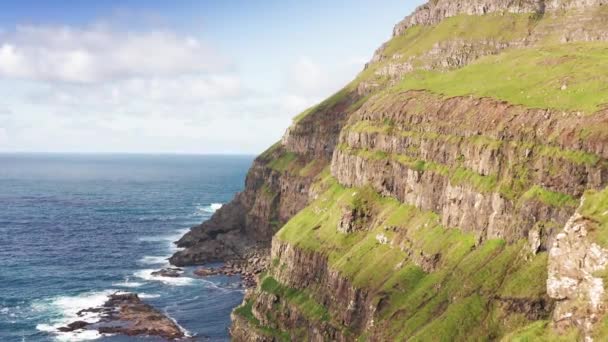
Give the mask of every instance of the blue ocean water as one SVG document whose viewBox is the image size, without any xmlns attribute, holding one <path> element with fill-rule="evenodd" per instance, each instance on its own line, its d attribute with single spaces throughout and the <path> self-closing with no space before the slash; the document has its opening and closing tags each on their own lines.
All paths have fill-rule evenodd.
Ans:
<svg viewBox="0 0 608 342">
<path fill-rule="evenodd" d="M 165 259 L 176 250 L 172 243 L 193 225 L 205 220 L 222 204 L 243 188 L 244 178 L 253 157 L 242 156 L 110 155 L 0 154 L 0 341 L 72 341 L 94 339 L 101 341 L 153 341 L 158 339 L 115 336 L 100 337 L 90 333 L 72 334 L 56 334 L 56 327 L 74 321 L 77 311 L 102 303 L 108 294 L 118 290 L 137 292 L 144 300 L 165 312 L 198 340 L 224 341 L 228 339 L 229 313 L 241 301 L 244 294 L 238 278 L 220 276 L 202 279 L 191 275 L 192 269 L 187 269 L 183 278 L 154 278 L 149 273 L 167 264 Z"/>
</svg>

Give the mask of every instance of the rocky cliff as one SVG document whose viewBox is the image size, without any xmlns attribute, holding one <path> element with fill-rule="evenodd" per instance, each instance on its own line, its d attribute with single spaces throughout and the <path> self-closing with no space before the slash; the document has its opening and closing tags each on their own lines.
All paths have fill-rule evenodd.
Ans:
<svg viewBox="0 0 608 342">
<path fill-rule="evenodd" d="M 603 0 L 431 0 L 395 26 L 393 38 L 382 45 L 356 79 L 327 100 L 297 116 L 281 141 L 257 158 L 247 177 L 245 191 L 178 242 L 184 249 L 171 259 L 176 265 L 245 258 L 254 251 L 268 254 L 268 270 L 260 275 L 257 288 L 249 290 L 242 305 L 233 312 L 231 334 L 238 341 L 310 340 L 315 341 L 468 340 L 604 340 L 608 337 L 605 285 L 608 248 L 608 95 L 605 88 L 608 81 L 608 11 Z"/>
</svg>

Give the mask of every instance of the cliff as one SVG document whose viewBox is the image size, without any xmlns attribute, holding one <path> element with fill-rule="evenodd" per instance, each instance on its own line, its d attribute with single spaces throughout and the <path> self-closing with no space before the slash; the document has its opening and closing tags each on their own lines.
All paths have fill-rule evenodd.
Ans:
<svg viewBox="0 0 608 342">
<path fill-rule="evenodd" d="M 257 158 L 247 177 L 245 191 L 178 242 L 185 250 L 172 257 L 173 263 L 186 264 L 245 258 L 252 250 L 269 254 L 268 270 L 260 275 L 258 287 L 248 291 L 243 304 L 233 312 L 231 334 L 238 341 L 310 340 L 315 341 L 468 340 L 605 340 L 608 335 L 605 286 L 608 258 L 608 94 L 605 89 L 608 79 L 608 11 L 603 0 L 431 0 L 395 26 L 393 38 L 382 45 L 356 79 L 331 98 L 297 116 L 281 141 Z"/>
</svg>

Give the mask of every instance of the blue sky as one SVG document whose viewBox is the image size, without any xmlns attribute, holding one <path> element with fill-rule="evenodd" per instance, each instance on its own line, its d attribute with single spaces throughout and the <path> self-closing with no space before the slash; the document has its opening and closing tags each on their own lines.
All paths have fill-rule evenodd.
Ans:
<svg viewBox="0 0 608 342">
<path fill-rule="evenodd" d="M 0 5 L 0 91 L 5 95 L 0 101 L 0 151 L 77 152 L 258 153 L 278 139 L 298 112 L 328 96 L 354 77 L 379 45 L 389 38 L 393 26 L 422 2 L 412 0 L 252 1 L 3 1 Z"/>
</svg>

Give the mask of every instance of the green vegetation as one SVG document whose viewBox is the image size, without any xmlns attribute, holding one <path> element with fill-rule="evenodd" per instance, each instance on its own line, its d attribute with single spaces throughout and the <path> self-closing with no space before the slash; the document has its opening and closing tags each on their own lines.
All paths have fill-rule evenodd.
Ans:
<svg viewBox="0 0 608 342">
<path fill-rule="evenodd" d="M 477 16 L 461 15 L 445 19 L 437 25 L 433 26 L 415 26 L 410 28 L 403 34 L 392 39 L 388 44 L 384 52 L 387 55 L 401 54 L 405 57 L 413 56 L 417 56 L 430 50 L 435 44 L 447 41 L 452 40 L 456 37 L 466 41 L 479 41 L 488 39 L 492 39 L 496 41 L 511 41 L 516 39 L 523 38 L 527 35 L 530 21 L 530 15 L 510 14 L 501 14 L 481 16 Z"/>
<path fill-rule="evenodd" d="M 562 334 L 557 334 L 552 330 L 548 321 L 541 320 L 533 323 L 506 336 L 501 340 L 505 342 L 561 342 L 576 341 L 581 340 L 577 329 L 572 329 Z"/>
<path fill-rule="evenodd" d="M 523 264 L 521 268 L 514 272 L 507 278 L 506 278 L 501 290 L 500 295 L 507 298 L 535 298 L 543 296 L 546 292 L 546 283 L 542 280 L 547 280 L 547 268 L 548 256 L 546 252 L 539 254 L 529 262 Z"/>
<path fill-rule="evenodd" d="M 604 71 L 608 69 L 608 46 L 604 43 L 572 43 L 552 46 L 510 50 L 498 55 L 484 57 L 460 69 L 448 72 L 428 71 L 417 71 L 402 80 L 392 91 L 400 91 L 414 89 L 423 89 L 448 96 L 457 96 L 472 95 L 480 97 L 490 97 L 533 108 L 550 108 L 593 113 L 608 103 L 608 75 Z"/>
<path fill-rule="evenodd" d="M 608 248 L 608 186 L 605 190 L 599 191 L 591 190 L 585 193 L 583 204 L 579 210 L 582 215 L 587 218 L 593 223 L 589 232 L 588 232 L 592 239 L 594 241 L 604 248 Z"/>
<path fill-rule="evenodd" d="M 236 308 L 234 311 L 237 314 L 248 320 L 249 322 L 259 326 L 259 320 L 254 316 L 252 312 L 252 308 L 253 304 L 252 301 L 248 300 L 242 305 Z"/>
<path fill-rule="evenodd" d="M 577 207 L 578 200 L 567 194 L 551 191 L 536 185 L 530 187 L 527 175 L 527 168 L 519 171 L 515 168 L 514 171 L 515 177 L 508 179 L 498 179 L 496 175 L 482 175 L 470 169 L 463 167 L 454 167 L 429 161 L 421 160 L 406 155 L 396 154 L 391 154 L 381 151 L 373 151 L 351 148 L 345 145 L 339 145 L 337 148 L 350 154 L 356 155 L 369 160 L 394 160 L 404 165 L 413 170 L 420 172 L 432 172 L 449 178 L 451 184 L 456 185 L 466 184 L 470 186 L 480 193 L 487 193 L 498 192 L 506 198 L 513 200 L 518 199 L 522 204 L 528 201 L 539 201 L 547 205 L 555 207 L 562 207 L 566 206 Z"/>
<path fill-rule="evenodd" d="M 594 154 L 589 153 L 582 151 L 565 150 L 557 147 L 540 145 L 537 147 L 541 155 L 548 157 L 558 157 L 573 163 L 581 165 L 596 165 L 600 161 L 600 157 Z"/>
<path fill-rule="evenodd" d="M 274 294 L 291 304 L 296 305 L 301 313 L 310 320 L 315 321 L 326 321 L 330 318 L 326 308 L 316 302 L 308 295 L 303 291 L 283 286 L 271 276 L 267 276 L 262 281 L 260 287 L 261 290 L 268 293 Z"/>
<path fill-rule="evenodd" d="M 550 191 L 541 187 L 537 185 L 535 185 L 527 191 L 522 195 L 522 199 L 527 201 L 532 200 L 537 200 L 548 205 L 556 207 L 561 207 L 565 206 L 576 207 L 578 204 L 578 200 L 569 195 L 557 192 Z"/>
<path fill-rule="evenodd" d="M 309 177 L 318 173 L 319 169 L 323 167 L 324 163 L 319 160 L 315 159 L 310 162 L 300 169 L 299 174 L 302 177 Z"/>
<path fill-rule="evenodd" d="M 291 341 L 289 334 L 272 328 L 261 325 L 259 320 L 254 316 L 252 311 L 253 307 L 253 300 L 246 300 L 245 303 L 235 309 L 234 313 L 244 318 L 248 321 L 250 326 L 255 329 L 262 334 L 268 336 L 275 337 L 279 341 L 286 342 Z"/>
<path fill-rule="evenodd" d="M 465 184 L 469 184 L 481 192 L 485 193 L 492 192 L 496 188 L 497 182 L 497 177 L 494 175 L 489 175 L 485 176 L 464 167 L 460 167 L 455 169 L 449 181 L 454 185 Z"/>
<path fill-rule="evenodd" d="M 593 332 L 593 336 L 596 340 L 600 341 L 608 336 L 608 315 L 605 314 L 603 318 L 597 323 Z M 604 278 L 604 284 L 606 284 L 606 278 Z"/>
<path fill-rule="evenodd" d="M 355 287 L 367 289 L 377 294 L 377 300 L 383 302 L 380 319 L 388 324 L 386 335 L 402 340 L 408 339 L 419 340 L 481 339 L 492 332 L 497 336 L 504 332 L 497 330 L 504 325 L 495 322 L 505 320 L 509 313 L 501 313 L 498 304 L 492 301 L 493 296 L 532 299 L 542 296 L 546 278 L 542 276 L 547 260 L 546 254 L 535 255 L 530 262 L 525 258 L 527 247 L 525 241 L 510 245 L 501 240 L 490 240 L 476 248 L 475 237 L 455 229 L 447 229 L 442 226 L 437 214 L 401 204 L 394 199 L 382 197 L 369 188 L 345 188 L 334 182 L 325 193 L 294 217 L 277 233 L 276 238 L 302 249 L 318 252 L 327 256 L 330 267 L 349 279 Z M 372 216 L 367 229 L 347 234 L 338 232 L 337 227 L 344 208 L 351 208 L 363 205 Z M 417 256 L 438 256 L 433 273 L 425 273 L 418 264 L 424 260 Z M 511 321 L 512 330 L 531 323 L 524 316 Z M 376 238 L 381 233 L 391 241 L 383 245 Z M 281 287 L 273 280 L 268 284 L 262 285 L 262 289 Z"/>
<path fill-rule="evenodd" d="M 286 152 L 279 157 L 272 160 L 267 166 L 274 170 L 280 172 L 284 172 L 287 170 L 291 163 L 297 159 L 297 154 L 290 152 Z"/>
<path fill-rule="evenodd" d="M 488 136 L 478 135 L 466 137 L 448 134 L 439 134 L 435 132 L 405 130 L 403 129 L 396 129 L 394 124 L 379 123 L 367 120 L 361 120 L 346 128 L 350 131 L 357 132 L 378 133 L 396 135 L 404 137 L 410 137 L 419 140 L 437 140 L 452 144 L 459 144 L 464 143 L 491 150 L 499 150 L 505 142 Z M 569 150 L 554 146 L 525 142 L 511 141 L 509 147 L 523 149 L 532 149 L 539 155 L 552 160 L 563 160 L 578 165 L 588 165 L 592 166 L 597 165 L 601 158 L 594 154 L 579 150 Z"/>
</svg>

